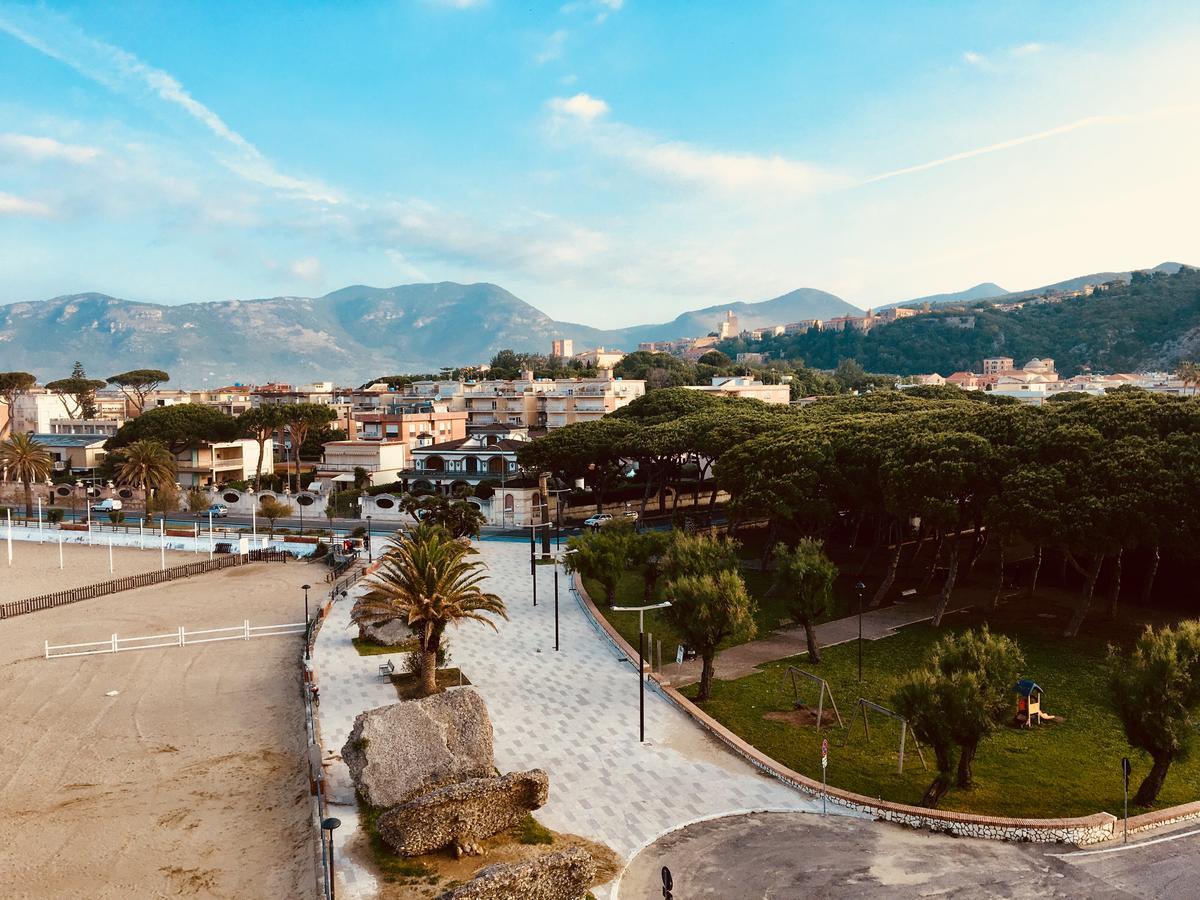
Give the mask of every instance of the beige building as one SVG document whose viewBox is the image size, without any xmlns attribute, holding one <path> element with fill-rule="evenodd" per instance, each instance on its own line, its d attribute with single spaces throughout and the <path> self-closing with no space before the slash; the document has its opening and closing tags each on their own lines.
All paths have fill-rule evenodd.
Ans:
<svg viewBox="0 0 1200 900">
<path fill-rule="evenodd" d="M 409 443 L 402 439 L 336 441 L 325 443 L 323 459 L 316 471 L 316 480 L 340 483 L 353 483 L 355 470 L 360 468 L 366 471 L 371 485 L 385 484 L 397 480 L 401 471 L 408 465 Z"/>
<path fill-rule="evenodd" d="M 464 398 L 467 416 L 467 431 L 472 434 L 487 426 L 498 425 L 520 428 L 553 428 L 598 418 L 625 405 L 644 394 L 645 382 L 641 380 L 625 380 L 612 377 L 610 371 L 606 376 L 596 378 L 534 379 L 532 372 L 526 371 L 521 379 L 509 381 L 484 381 L 468 385 Z"/>
<path fill-rule="evenodd" d="M 1004 372 L 1011 371 L 1014 367 L 1014 359 L 1007 357 L 996 357 L 983 359 L 983 375 L 998 375 Z"/>
<path fill-rule="evenodd" d="M 574 354 L 573 339 L 558 339 L 552 341 L 551 355 L 558 358 L 567 359 L 571 358 Z"/>
<path fill-rule="evenodd" d="M 687 386 L 687 389 L 694 390 L 721 397 L 742 397 L 758 399 L 766 403 L 785 405 L 790 403 L 790 386 L 786 384 L 767 384 L 748 376 L 729 376 L 727 377 L 712 377 L 712 385 L 701 385 Z"/>
<path fill-rule="evenodd" d="M 737 337 L 739 333 L 739 328 L 738 317 L 731 311 L 727 311 L 723 320 L 719 322 L 717 329 L 717 337 L 722 340 Z"/>
<path fill-rule="evenodd" d="M 218 485 L 232 481 L 248 480 L 254 477 L 258 456 L 258 445 L 255 440 L 247 438 L 226 442 L 208 443 L 176 454 L 178 481 L 185 489 L 192 487 Z M 264 444 L 262 474 L 270 474 L 274 472 L 273 455 L 273 441 L 269 439 Z"/>
<path fill-rule="evenodd" d="M 46 448 L 51 457 L 53 470 L 56 474 L 68 471 L 75 473 L 84 473 L 91 472 L 104 460 L 106 453 L 104 446 L 107 439 L 106 435 L 77 434 L 34 433 L 31 438 Z"/>
<path fill-rule="evenodd" d="M 602 347 L 581 351 L 573 357 L 585 365 L 591 365 L 598 369 L 611 369 L 621 362 L 625 355 L 624 351 L 616 350 L 607 350 Z"/>
<path fill-rule="evenodd" d="M 430 444 L 463 438 L 467 433 L 468 412 L 464 409 L 452 410 L 445 404 L 426 401 L 415 401 L 378 407 L 375 411 L 354 413 L 357 439 L 361 441 L 402 441 L 411 449 Z"/>
<path fill-rule="evenodd" d="M 39 433 L 49 433 L 53 431 L 51 424 L 52 420 L 76 420 L 78 410 L 72 400 L 47 391 L 43 388 L 39 388 L 16 397 L 12 414 L 12 432 Z M 121 394 L 96 393 L 97 416 L 93 421 L 115 422 L 118 426 L 126 420 L 126 400 Z"/>
</svg>

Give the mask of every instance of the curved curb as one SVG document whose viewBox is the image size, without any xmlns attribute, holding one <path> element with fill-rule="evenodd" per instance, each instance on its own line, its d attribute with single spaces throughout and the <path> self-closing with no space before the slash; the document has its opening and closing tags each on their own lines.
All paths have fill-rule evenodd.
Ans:
<svg viewBox="0 0 1200 900">
<path fill-rule="evenodd" d="M 809 796 L 826 795 L 829 802 L 887 821 L 918 828 L 970 837 L 1040 843 L 1095 844 L 1109 839 L 1114 835 L 1117 818 L 1106 812 L 1098 812 L 1089 816 L 1053 819 L 1030 819 L 998 817 L 929 809 L 879 800 L 831 786 L 823 788 L 821 784 L 788 768 L 745 741 L 707 714 L 655 673 L 648 673 L 649 684 L 666 699 L 714 737 L 763 772 Z M 613 646 L 636 667 L 637 654 L 596 608 L 578 575 L 574 573 L 575 593 L 581 608 Z M 1193 811 L 1190 804 L 1184 813 L 1200 816 L 1200 810 Z M 1170 809 L 1154 815 L 1171 814 Z"/>
</svg>

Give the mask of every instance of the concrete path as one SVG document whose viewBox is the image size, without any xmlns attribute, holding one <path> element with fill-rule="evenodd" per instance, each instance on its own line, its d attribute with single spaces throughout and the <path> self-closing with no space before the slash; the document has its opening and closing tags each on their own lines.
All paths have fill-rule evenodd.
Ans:
<svg viewBox="0 0 1200 900">
<path fill-rule="evenodd" d="M 717 654 L 714 664 L 716 679 L 731 680 L 753 674 L 758 666 L 781 659 L 808 653 L 804 628 L 797 626 L 775 630 L 767 637 L 732 647 Z M 862 614 L 862 639 L 874 641 L 894 635 L 899 628 L 932 619 L 937 597 L 933 596 L 867 611 Z M 822 648 L 850 642 L 858 639 L 858 616 L 851 616 L 817 625 L 816 638 Z M 699 682 L 703 662 L 696 658 L 677 666 L 673 663 L 664 664 L 664 672 L 676 687 Z M 952 597 L 947 612 L 955 611 L 971 606 L 970 601 Z M 664 653 L 669 657 L 675 648 L 664 648 Z"/>
<path fill-rule="evenodd" d="M 820 807 L 799 793 L 762 775 L 712 739 L 658 694 L 646 692 L 646 744 L 638 742 L 638 680 L 634 669 L 595 630 L 567 589 L 567 577 L 560 576 L 560 652 L 554 652 L 553 569 L 538 567 L 538 607 L 533 608 L 527 544 L 486 540 L 479 546 L 490 571 L 488 587 L 505 598 L 511 618 L 496 631 L 473 622 L 447 634 L 452 665 L 461 667 L 487 702 L 493 724 L 496 764 L 503 772 L 540 767 L 550 774 L 550 801 L 537 815 L 546 826 L 606 843 L 625 859 L 669 829 L 709 816 L 762 809 L 811 811 Z M 353 595 L 337 605 L 318 636 L 315 661 L 321 683 L 321 729 L 326 753 L 340 749 L 358 712 L 397 700 L 391 687 L 377 676 L 377 665 L 387 657 L 359 657 L 345 628 Z M 330 812 L 342 819 L 337 845 L 344 847 L 357 826 L 347 771 L 338 758 L 330 767 L 337 805 Z M 362 867 L 338 855 L 338 897 L 374 897 L 374 880 Z M 608 889 L 599 889 L 596 897 L 610 897 Z"/>
</svg>

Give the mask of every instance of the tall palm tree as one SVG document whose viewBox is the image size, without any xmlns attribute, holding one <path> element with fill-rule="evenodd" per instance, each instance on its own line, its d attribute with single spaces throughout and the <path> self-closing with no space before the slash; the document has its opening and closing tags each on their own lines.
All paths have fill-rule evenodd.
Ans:
<svg viewBox="0 0 1200 900">
<path fill-rule="evenodd" d="M 115 472 L 115 479 L 118 484 L 133 486 L 145 490 L 160 489 L 166 484 L 174 484 L 176 476 L 176 460 L 165 445 L 158 441 L 147 439 L 142 439 L 131 443 L 119 452 L 119 460 Z"/>
<path fill-rule="evenodd" d="M 417 637 L 421 654 L 421 691 L 426 697 L 436 691 L 437 655 L 446 626 L 470 619 L 496 627 L 490 616 L 507 617 L 505 604 L 497 595 L 484 591 L 480 585 L 486 576 L 486 565 L 481 561 L 472 559 L 478 552 L 467 543 L 457 540 L 443 527 L 421 524 L 411 531 L 409 538 L 392 538 L 380 561 L 380 569 L 367 579 L 369 589 L 356 605 L 351 617 L 356 624 L 376 625 L 394 621 L 405 621 Z"/>
<path fill-rule="evenodd" d="M 0 467 L 6 470 L 8 476 L 23 483 L 25 496 L 26 516 L 32 516 L 33 510 L 32 482 L 47 480 L 52 472 L 52 458 L 46 447 L 33 439 L 30 435 L 22 433 L 14 433 L 0 445 Z"/>
</svg>

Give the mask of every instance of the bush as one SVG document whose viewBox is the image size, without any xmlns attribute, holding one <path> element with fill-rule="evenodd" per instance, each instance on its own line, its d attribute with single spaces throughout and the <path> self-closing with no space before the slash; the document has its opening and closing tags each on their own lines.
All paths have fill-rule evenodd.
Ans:
<svg viewBox="0 0 1200 900">
<path fill-rule="evenodd" d="M 60 509 L 50 509 L 46 511 L 46 518 L 48 523 L 58 523 L 62 521 L 64 517 L 64 510 Z"/>
<path fill-rule="evenodd" d="M 115 525 L 120 524 L 125 520 L 125 515 L 123 511 L 117 510 L 108 513 L 108 517 L 111 524 Z"/>
<path fill-rule="evenodd" d="M 366 536 L 367 530 L 365 526 L 358 526 L 351 531 L 351 536 L 357 538 Z"/>
<path fill-rule="evenodd" d="M 319 559 L 325 557 L 329 552 L 329 545 L 322 540 L 319 539 L 310 558 L 315 559 Z"/>
</svg>

